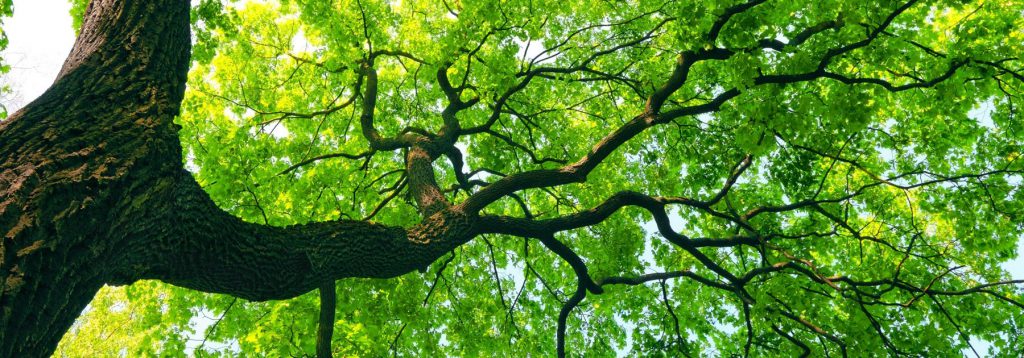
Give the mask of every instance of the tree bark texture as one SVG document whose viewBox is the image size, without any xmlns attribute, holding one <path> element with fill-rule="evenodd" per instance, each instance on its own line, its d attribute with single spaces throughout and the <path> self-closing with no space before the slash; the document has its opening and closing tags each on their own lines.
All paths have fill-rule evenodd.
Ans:
<svg viewBox="0 0 1024 358">
<path fill-rule="evenodd" d="M 358 221 L 343 221 L 276 227 L 246 223 L 218 208 L 183 167 L 177 126 L 173 122 L 183 97 L 190 58 L 189 0 L 93 0 L 88 8 L 81 34 L 54 84 L 47 92 L 0 125 L 0 357 L 47 357 L 89 301 L 104 284 L 127 284 L 140 279 L 157 279 L 183 287 L 255 300 L 288 299 L 344 277 L 392 277 L 425 267 L 440 256 L 475 236 L 474 220 L 456 208 L 432 208 L 421 224 L 408 229 Z"/>
</svg>

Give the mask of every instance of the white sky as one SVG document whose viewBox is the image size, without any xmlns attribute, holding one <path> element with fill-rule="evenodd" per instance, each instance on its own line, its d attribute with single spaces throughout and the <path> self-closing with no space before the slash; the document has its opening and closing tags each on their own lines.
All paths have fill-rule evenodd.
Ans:
<svg viewBox="0 0 1024 358">
<path fill-rule="evenodd" d="M 0 54 L 6 63 L 12 66 L 10 73 L 0 78 L 0 83 L 6 84 L 12 87 L 14 93 L 1 99 L 8 109 L 12 113 L 40 95 L 47 89 L 55 78 L 74 43 L 74 35 L 70 14 L 70 3 L 65 0 L 14 0 L 14 16 L 4 20 L 3 28 L 8 34 L 10 41 L 8 48 Z"/>
</svg>

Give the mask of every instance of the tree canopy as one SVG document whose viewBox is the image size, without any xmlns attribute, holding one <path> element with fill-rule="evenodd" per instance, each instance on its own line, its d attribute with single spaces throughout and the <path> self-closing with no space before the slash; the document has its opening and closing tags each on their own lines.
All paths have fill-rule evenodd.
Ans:
<svg viewBox="0 0 1024 358">
<path fill-rule="evenodd" d="M 334 284 L 335 297 L 314 291 L 291 299 L 257 302 L 150 281 L 102 289 L 56 348 L 58 357 L 120 352 L 134 355 L 298 356 L 315 354 L 320 306 L 334 307 L 332 350 L 336 356 L 478 356 L 488 354 L 710 356 L 1016 355 L 1024 348 L 1024 281 L 1010 276 L 1002 264 L 1015 258 L 1024 225 L 1024 193 L 1022 189 L 1024 125 L 1017 110 L 1024 87 L 1024 1 L 729 1 L 369 0 L 232 2 L 201 0 L 191 6 L 192 59 L 178 123 L 185 167 L 220 208 L 248 222 L 277 227 L 352 219 L 408 228 L 453 207 L 466 212 L 481 229 L 428 266 L 394 278 L 344 278 Z M 79 18 L 86 10 L 85 1 L 75 0 Z"/>
</svg>

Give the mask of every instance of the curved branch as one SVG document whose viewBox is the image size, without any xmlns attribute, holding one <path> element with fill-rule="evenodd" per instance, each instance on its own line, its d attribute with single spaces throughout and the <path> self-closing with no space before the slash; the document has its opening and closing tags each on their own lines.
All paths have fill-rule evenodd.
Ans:
<svg viewBox="0 0 1024 358">
<path fill-rule="evenodd" d="M 339 158 L 339 157 L 353 160 L 362 159 L 373 156 L 376 151 L 370 150 L 359 154 L 337 153 L 326 154 L 310 158 L 299 162 L 290 166 L 277 175 L 283 175 L 293 171 L 303 166 L 322 160 L 334 158 Z"/>
<path fill-rule="evenodd" d="M 555 253 L 564 260 L 571 266 L 578 278 L 580 285 L 592 293 L 599 294 L 604 292 L 600 285 L 594 282 L 589 273 L 588 268 L 582 259 L 570 248 L 560 241 L 554 238 L 553 235 L 544 235 L 539 237 L 540 241 L 550 250 Z"/>
<path fill-rule="evenodd" d="M 363 96 L 360 115 L 360 124 L 364 138 L 369 142 L 371 150 L 378 151 L 390 151 L 407 147 L 412 145 L 411 138 L 407 135 L 401 135 L 397 137 L 390 138 L 381 136 L 375 127 L 374 123 L 374 119 L 378 94 L 378 77 L 372 61 L 362 62 L 360 76 L 364 77 Z"/>
<path fill-rule="evenodd" d="M 713 24 L 706 37 L 709 44 L 714 44 L 716 41 L 722 29 L 733 16 L 744 12 L 767 1 L 768 0 L 751 0 L 747 2 L 735 5 L 726 9 L 721 16 L 718 17 Z"/>
<path fill-rule="evenodd" d="M 560 311 L 557 322 L 556 339 L 556 351 L 558 357 L 562 358 L 566 357 L 565 337 L 567 326 L 567 319 L 572 310 L 576 308 L 579 304 L 586 296 L 586 290 L 583 283 L 579 281 L 575 293 L 565 302 Z"/>
<path fill-rule="evenodd" d="M 687 252 L 708 268 L 731 282 L 738 282 L 739 278 L 732 274 L 699 251 L 693 240 L 676 232 L 672 229 L 668 215 L 665 210 L 666 200 L 662 198 L 657 198 L 634 192 L 624 191 L 618 193 L 593 210 L 559 218 L 544 220 L 532 220 L 501 216 L 480 216 L 481 231 L 488 233 L 498 233 L 529 237 L 543 237 L 557 232 L 595 224 L 602 221 L 617 210 L 625 206 L 636 206 L 645 209 L 652 215 L 660 233 L 666 239 Z"/>
<path fill-rule="evenodd" d="M 407 229 L 382 225 L 369 222 L 344 220 L 278 227 L 247 223 L 219 209 L 188 173 L 183 171 L 177 182 L 168 186 L 163 194 L 168 205 L 154 207 L 155 220 L 138 225 L 154 225 L 146 235 L 133 240 L 124 250 L 125 263 L 112 281 L 123 285 L 139 279 L 158 279 L 175 285 L 207 292 L 223 293 L 255 301 L 290 298 L 319 287 L 324 282 L 346 277 L 388 278 L 422 269 L 456 247 L 472 239 L 478 231 L 468 217 L 452 211 L 439 212 L 427 218 L 420 224 Z M 153 250 L 154 247 L 173 247 L 173 250 Z"/>
<path fill-rule="evenodd" d="M 810 356 L 810 349 L 807 344 L 794 337 L 788 333 L 779 328 L 778 325 L 771 325 L 772 330 L 801 349 L 801 353 L 799 357 L 803 358 Z"/>
<path fill-rule="evenodd" d="M 733 286 L 717 281 L 712 280 L 699 275 L 688 270 L 676 271 L 656 273 L 646 274 L 634 277 L 608 277 L 598 281 L 597 283 L 602 286 L 619 284 L 633 286 L 639 285 L 654 281 L 663 281 L 669 279 L 683 277 L 692 279 L 702 284 L 731 292 L 735 290 Z"/>
<path fill-rule="evenodd" d="M 588 174 L 593 170 L 605 159 L 623 144 L 633 138 L 644 130 L 654 125 L 667 122 L 674 117 L 656 116 L 646 114 L 634 118 L 605 137 L 594 146 L 589 153 L 576 162 L 558 169 L 542 169 L 518 173 L 504 177 L 474 194 L 458 206 L 468 213 L 477 213 L 491 203 L 509 194 L 525 189 L 555 186 L 585 181 Z M 731 91 L 722 94 L 714 100 L 706 104 L 693 106 L 671 111 L 673 116 L 692 115 L 711 112 L 718 109 L 725 101 L 738 95 L 739 91 Z"/>
</svg>

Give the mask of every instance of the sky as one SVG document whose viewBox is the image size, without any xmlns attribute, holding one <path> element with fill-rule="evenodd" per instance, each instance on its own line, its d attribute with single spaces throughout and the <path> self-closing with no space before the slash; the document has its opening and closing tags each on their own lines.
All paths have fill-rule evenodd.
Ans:
<svg viewBox="0 0 1024 358">
<path fill-rule="evenodd" d="M 10 73 L 0 78 L 0 82 L 11 86 L 14 93 L 1 99 L 8 109 L 12 113 L 40 95 L 48 88 L 57 75 L 74 42 L 74 34 L 70 14 L 70 3 L 65 0 L 14 0 L 15 17 L 4 19 L 3 26 L 9 37 L 10 41 L 8 48 L 1 53 L 5 62 L 12 66 Z"/>
<path fill-rule="evenodd" d="M 70 16 L 70 4 L 65 0 L 14 0 L 14 17 L 4 19 L 3 27 L 9 36 L 10 42 L 8 48 L 0 54 L 4 61 L 12 67 L 11 71 L 0 78 L 0 84 L 10 85 L 14 93 L 0 97 L 0 103 L 6 105 L 9 112 L 13 113 L 43 93 L 56 77 L 74 42 L 74 33 Z M 1024 279 L 1024 246 L 1018 246 L 1018 258 L 1004 265 L 1014 279 Z M 195 323 L 198 332 L 202 332 L 211 323 L 213 319 L 200 319 Z M 977 348 L 983 353 L 987 343 L 973 340 Z M 191 349 L 200 337 L 192 336 L 188 345 Z"/>
</svg>

